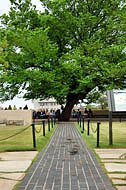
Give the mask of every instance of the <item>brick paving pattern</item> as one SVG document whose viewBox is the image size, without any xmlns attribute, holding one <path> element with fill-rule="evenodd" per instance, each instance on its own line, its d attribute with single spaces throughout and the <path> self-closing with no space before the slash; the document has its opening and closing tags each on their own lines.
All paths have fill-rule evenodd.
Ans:
<svg viewBox="0 0 126 190">
<path fill-rule="evenodd" d="M 41 152 L 37 160 L 33 164 L 31 168 L 22 181 L 17 190 L 114 190 L 106 174 L 105 175 L 96 159 L 95 155 L 87 148 L 80 135 L 77 129 L 75 128 L 74 123 L 64 123 L 65 124 L 59 124 L 52 137 L 45 149 Z"/>
</svg>

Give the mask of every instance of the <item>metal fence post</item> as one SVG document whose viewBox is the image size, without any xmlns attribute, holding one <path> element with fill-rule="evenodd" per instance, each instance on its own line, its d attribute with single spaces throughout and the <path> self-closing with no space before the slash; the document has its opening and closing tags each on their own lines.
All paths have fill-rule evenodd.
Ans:
<svg viewBox="0 0 126 190">
<path fill-rule="evenodd" d="M 48 117 L 48 131 L 50 131 L 50 119 Z"/>
<path fill-rule="evenodd" d="M 53 118 L 51 118 L 51 125 L 53 129 Z"/>
<path fill-rule="evenodd" d="M 36 124 L 32 123 L 32 128 L 33 140 L 33 147 L 36 148 L 36 144 L 35 133 L 35 125 Z"/>
<path fill-rule="evenodd" d="M 43 136 L 45 136 L 45 120 L 42 121 L 43 125 Z"/>
<path fill-rule="evenodd" d="M 81 115 L 80 117 L 80 129 L 81 127 Z"/>
<path fill-rule="evenodd" d="M 109 145 L 112 145 L 113 143 L 113 139 L 112 126 L 112 111 L 109 111 Z"/>
<path fill-rule="evenodd" d="M 97 125 L 97 147 L 99 147 L 99 132 L 100 126 L 100 122 L 98 120 Z"/>
<path fill-rule="evenodd" d="M 90 124 L 90 119 L 88 119 L 88 124 L 87 135 L 89 136 Z"/>
<path fill-rule="evenodd" d="M 84 116 L 83 118 L 83 133 L 84 131 Z"/>
<path fill-rule="evenodd" d="M 56 123 L 56 118 L 54 116 L 54 126 Z"/>
</svg>

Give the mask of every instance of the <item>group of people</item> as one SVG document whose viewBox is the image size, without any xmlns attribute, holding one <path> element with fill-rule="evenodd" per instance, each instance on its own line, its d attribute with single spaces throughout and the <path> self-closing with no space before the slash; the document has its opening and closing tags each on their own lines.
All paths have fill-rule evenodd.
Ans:
<svg viewBox="0 0 126 190">
<path fill-rule="evenodd" d="M 47 109 L 42 109 L 35 111 L 34 109 L 33 112 L 33 119 L 44 119 L 53 118 L 57 118 L 57 114 L 58 110 L 54 111 L 56 110 L 51 109 L 50 111 Z"/>
<path fill-rule="evenodd" d="M 48 110 L 50 109 L 40 109 L 36 111 L 37 110 L 33 110 L 33 119 L 46 119 L 50 117 L 51 118 L 56 118 L 61 119 L 60 117 L 63 115 L 61 114 L 64 110 L 64 106 L 62 104 L 61 109 L 53 110 L 55 109 Z M 72 117 L 75 118 L 79 117 L 83 115 L 84 117 L 88 117 L 89 118 L 93 117 L 93 113 L 91 109 L 89 108 L 90 109 L 85 108 L 84 112 L 81 111 L 81 109 L 75 110 L 74 108 L 72 111 Z M 5 110 L 17 110 L 17 108 L 14 104 L 13 108 L 10 104 L 7 109 L 7 107 L 6 106 Z M 23 107 L 19 107 L 20 110 L 28 110 L 28 106 L 26 105 Z"/>
<path fill-rule="evenodd" d="M 93 113 L 90 107 L 89 110 L 86 108 L 85 109 L 84 114 L 87 114 L 88 119 L 89 118 L 93 117 Z"/>
<path fill-rule="evenodd" d="M 62 105 L 61 104 L 61 109 L 53 110 L 55 109 L 48 110 L 50 109 L 42 109 L 36 110 L 38 111 L 33 110 L 33 119 L 44 119 L 53 118 L 57 118 L 59 121 L 61 118 L 61 114 L 64 110 L 64 106 Z"/>
<path fill-rule="evenodd" d="M 72 117 L 75 118 L 79 117 L 83 115 L 84 117 L 88 117 L 89 118 L 93 117 L 93 113 L 91 109 L 89 107 L 89 111 L 86 107 L 83 114 L 82 112 L 79 108 L 77 111 L 73 109 L 72 112 Z"/>
<path fill-rule="evenodd" d="M 5 107 L 5 110 L 17 110 L 17 109 L 16 105 L 13 106 L 13 108 L 10 104 L 8 107 Z M 23 107 L 19 107 L 20 110 L 24 109 L 22 110 L 28 110 L 28 106 L 26 105 L 22 108 Z"/>
</svg>

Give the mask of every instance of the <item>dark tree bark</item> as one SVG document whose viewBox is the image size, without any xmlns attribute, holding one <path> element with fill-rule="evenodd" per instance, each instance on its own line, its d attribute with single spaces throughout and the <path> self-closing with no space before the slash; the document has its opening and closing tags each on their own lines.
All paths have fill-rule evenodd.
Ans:
<svg viewBox="0 0 126 190">
<path fill-rule="evenodd" d="M 75 103 L 74 102 L 73 100 L 72 102 L 68 102 L 65 107 L 63 111 L 62 112 L 61 117 L 61 121 L 69 121 L 71 114 L 72 108 L 73 108 Z"/>
<path fill-rule="evenodd" d="M 78 100 L 83 99 L 84 95 L 85 94 L 69 94 L 67 97 L 67 102 L 65 107 L 63 111 L 62 112 L 60 120 L 63 121 L 69 121 L 71 114 L 72 108 L 73 108 L 76 103 L 77 105 Z"/>
</svg>

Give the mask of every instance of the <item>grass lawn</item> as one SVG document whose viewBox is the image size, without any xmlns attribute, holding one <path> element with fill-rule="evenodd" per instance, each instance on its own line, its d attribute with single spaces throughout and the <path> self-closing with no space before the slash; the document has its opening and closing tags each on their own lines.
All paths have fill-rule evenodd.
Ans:
<svg viewBox="0 0 126 190">
<path fill-rule="evenodd" d="M 45 126 L 46 132 L 45 131 L 46 135 L 44 138 L 43 133 L 43 131 L 41 127 L 43 127 L 40 125 L 36 125 L 36 127 L 35 127 L 38 132 L 41 130 L 41 132 L 39 133 L 36 132 L 36 148 L 33 148 L 33 142 L 32 129 L 31 125 L 28 129 L 26 126 L 8 126 L 0 127 L 0 152 L 8 151 L 12 151 L 33 150 L 38 150 L 38 151 L 42 150 L 47 143 L 56 127 L 51 128 L 51 130 L 52 131 L 48 132 L 48 127 L 47 125 Z M 3 139 L 18 133 L 21 133 L 13 137 L 6 140 L 1 140 Z"/>
<path fill-rule="evenodd" d="M 100 148 L 126 148 L 126 121 L 120 122 L 113 122 L 113 128 L 112 126 L 113 136 L 113 145 L 110 146 L 109 143 L 109 122 L 102 122 L 101 120 L 100 129 L 100 143 L 99 141 Z M 89 148 L 93 149 L 97 147 L 97 133 L 94 133 L 96 129 L 97 125 L 97 122 L 95 122 L 91 121 L 90 126 L 90 134 L 88 137 L 87 132 L 87 122 L 85 122 L 85 130 L 83 134 L 82 133 L 82 137 Z M 76 125 L 80 132 L 81 132 L 82 128 L 82 124 L 80 129 L 80 127 L 77 123 Z"/>
</svg>

